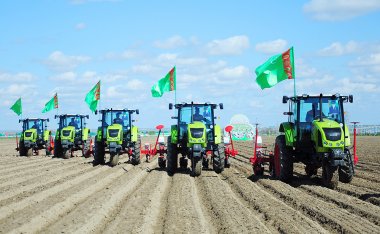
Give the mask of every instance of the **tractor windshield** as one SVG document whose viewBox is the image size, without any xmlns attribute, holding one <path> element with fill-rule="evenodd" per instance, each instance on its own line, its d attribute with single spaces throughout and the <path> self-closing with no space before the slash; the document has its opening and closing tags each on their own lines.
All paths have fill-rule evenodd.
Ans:
<svg viewBox="0 0 380 234">
<path fill-rule="evenodd" d="M 316 119 L 320 118 L 320 108 L 322 109 L 322 117 L 324 118 L 328 118 L 337 122 L 341 123 L 342 121 L 342 115 L 341 110 L 340 99 L 333 99 L 330 97 L 323 97 L 322 100 L 322 107 L 320 107 L 320 105 L 319 97 L 309 97 L 311 98 L 304 99 L 300 101 L 300 122 L 311 122 Z"/>
<path fill-rule="evenodd" d="M 210 131 L 213 127 L 214 120 L 213 116 L 212 107 L 209 105 L 190 105 L 192 106 L 187 106 L 181 107 L 179 115 L 179 124 L 180 138 L 181 138 L 186 134 L 187 130 L 187 125 L 195 121 L 203 122 L 206 126 L 207 132 L 211 132 Z"/>
<path fill-rule="evenodd" d="M 42 133 L 43 129 L 43 121 L 40 119 L 36 119 L 34 120 L 24 120 L 23 125 L 23 130 L 25 131 L 32 128 L 37 129 L 37 133 L 39 134 Z"/>
<path fill-rule="evenodd" d="M 81 129 L 82 124 L 82 120 L 81 117 L 77 116 L 62 116 L 60 120 L 60 127 L 61 129 L 68 126 L 72 126 L 76 128 L 74 129 Z"/>
<path fill-rule="evenodd" d="M 103 126 L 105 127 L 109 126 L 113 124 L 119 124 L 123 126 L 124 131 L 128 129 L 130 126 L 130 119 L 129 112 L 127 111 L 120 111 L 114 110 L 116 111 L 108 111 L 104 113 L 103 122 Z"/>
</svg>

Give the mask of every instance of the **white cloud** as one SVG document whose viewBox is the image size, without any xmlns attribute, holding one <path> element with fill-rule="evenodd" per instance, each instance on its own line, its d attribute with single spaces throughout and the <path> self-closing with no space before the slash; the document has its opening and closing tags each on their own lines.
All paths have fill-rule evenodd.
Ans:
<svg viewBox="0 0 380 234">
<path fill-rule="evenodd" d="M 171 66 L 175 65 L 190 66 L 197 66 L 202 65 L 207 63 L 207 59 L 206 58 L 198 57 L 179 57 L 178 54 L 170 53 L 165 53 L 157 56 L 157 58 L 155 62 L 162 66 Z"/>
<path fill-rule="evenodd" d="M 1 88 L 0 91 L 1 95 L 4 95 L 4 97 L 15 96 L 20 96 L 24 95 L 27 96 L 31 94 L 36 93 L 34 85 L 22 84 L 12 84 L 5 88 Z"/>
<path fill-rule="evenodd" d="M 210 42 L 206 45 L 206 47 L 210 55 L 238 55 L 243 53 L 245 49 L 249 48 L 249 39 L 247 36 L 243 35 L 238 35 L 240 36 L 235 36 L 228 38 L 220 40 L 214 40 Z"/>
<path fill-rule="evenodd" d="M 286 40 L 282 39 L 278 39 L 276 40 L 263 42 L 256 44 L 255 48 L 256 50 L 256 51 L 268 54 L 280 53 L 285 51 L 287 48 L 288 43 Z"/>
<path fill-rule="evenodd" d="M 11 82 L 20 81 L 25 82 L 29 82 L 35 79 L 35 78 L 31 73 L 25 72 L 21 72 L 13 74 L 9 73 L 1 73 L 0 71 L 0 81 L 4 81 L 4 82 L 8 81 Z"/>
<path fill-rule="evenodd" d="M 55 51 L 49 55 L 48 59 L 46 59 L 44 63 L 51 69 L 53 70 L 60 71 L 69 71 L 75 69 L 78 65 L 82 64 L 91 60 L 91 57 L 85 56 L 80 56 L 82 55 L 76 56 L 66 55 L 60 51 Z"/>
<path fill-rule="evenodd" d="M 75 29 L 80 30 L 82 30 L 86 28 L 86 24 L 82 22 L 80 23 L 79 23 L 75 25 Z"/>
<path fill-rule="evenodd" d="M 135 79 L 131 80 L 126 83 L 126 88 L 130 90 L 140 90 L 144 88 L 145 87 L 146 87 L 142 81 Z"/>
<path fill-rule="evenodd" d="M 346 20 L 375 11 L 380 10 L 380 1 L 378 0 L 325 0 L 312 0 L 305 4 L 303 8 L 304 12 L 311 15 L 313 19 L 324 21 L 337 21 Z"/>
<path fill-rule="evenodd" d="M 339 42 L 335 42 L 330 45 L 329 46 L 322 49 L 318 52 L 319 55 L 324 56 L 340 56 L 355 53 L 359 51 L 360 47 L 359 43 L 358 43 L 354 41 L 350 41 L 345 44 L 343 44 Z"/>
<path fill-rule="evenodd" d="M 120 53 L 110 52 L 105 55 L 106 60 L 107 59 L 116 60 L 128 60 L 137 58 L 141 56 L 142 56 L 142 52 L 135 50 L 126 50 Z"/>
<path fill-rule="evenodd" d="M 175 35 L 175 36 L 169 38 L 163 41 L 155 41 L 154 44 L 155 47 L 163 49 L 174 49 L 180 47 L 186 46 L 187 44 L 186 40 L 180 36 L 179 35 Z"/>
<path fill-rule="evenodd" d="M 316 76 L 318 72 L 316 68 L 310 66 L 303 61 L 305 60 L 300 59 L 296 59 L 295 63 L 297 67 L 296 76 L 296 78 L 299 77 L 303 78 L 314 77 Z"/>
<path fill-rule="evenodd" d="M 376 74 L 378 77 L 378 75 L 380 72 L 380 53 L 374 53 L 367 55 L 358 57 L 357 59 L 349 64 L 352 68 L 356 69 L 363 74 L 367 74 L 371 72 Z"/>
<path fill-rule="evenodd" d="M 63 72 L 65 73 L 58 74 L 50 78 L 53 80 L 60 81 L 75 81 L 77 78 L 77 74 L 74 72 Z"/>
<path fill-rule="evenodd" d="M 375 93 L 380 92 L 380 88 L 377 84 L 364 82 L 360 82 L 352 81 L 352 80 L 348 78 L 344 78 L 340 80 L 336 83 L 337 87 L 332 90 L 332 93 L 343 93 L 350 94 L 354 92 L 357 93 L 363 92 L 368 93 Z"/>
<path fill-rule="evenodd" d="M 236 78 L 247 77 L 249 74 L 249 69 L 246 67 L 241 65 L 239 66 L 238 66 L 230 68 L 225 68 L 219 71 L 218 74 L 219 75 L 223 77 L 232 78 Z"/>
<path fill-rule="evenodd" d="M 253 100 L 249 102 L 249 106 L 253 108 L 260 108 L 264 107 L 263 103 L 259 101 L 255 100 Z"/>
<path fill-rule="evenodd" d="M 151 73 L 157 70 L 158 69 L 150 64 L 142 64 L 140 65 L 136 65 L 132 66 L 131 71 L 135 73 L 145 73 L 143 74 Z"/>
</svg>

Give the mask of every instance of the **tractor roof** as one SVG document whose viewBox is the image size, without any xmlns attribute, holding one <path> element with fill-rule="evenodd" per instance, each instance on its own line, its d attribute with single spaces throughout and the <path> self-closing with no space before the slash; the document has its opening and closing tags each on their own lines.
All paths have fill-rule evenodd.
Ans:
<svg viewBox="0 0 380 234">
<path fill-rule="evenodd" d="M 176 109 L 183 108 L 181 107 L 197 106 L 210 106 L 215 109 L 216 107 L 217 109 L 218 104 L 214 104 L 209 102 L 203 103 L 198 103 L 190 102 L 192 103 L 181 102 L 183 103 L 176 104 L 174 105 Z M 223 108 L 223 104 L 221 103 L 218 105 L 220 106 L 222 110 Z M 172 105 L 170 102 L 169 106 Z"/>
<path fill-rule="evenodd" d="M 89 116 L 89 115 L 72 114 L 64 114 L 60 115 L 55 115 L 55 118 L 68 117 L 76 117 L 87 118 L 88 120 Z"/>
<path fill-rule="evenodd" d="M 37 121 L 35 120 L 48 121 L 49 123 L 49 119 L 47 118 L 28 118 L 24 119 L 20 119 L 19 122 L 28 121 Z"/>
<path fill-rule="evenodd" d="M 296 96 L 286 97 L 288 96 L 283 96 L 283 103 L 285 103 L 289 100 L 294 101 L 299 100 L 303 100 L 311 98 L 321 98 L 319 97 L 326 98 L 337 99 L 342 98 L 344 102 L 345 101 L 349 101 L 352 102 L 353 96 L 351 95 L 346 96 L 342 96 L 339 94 L 329 94 L 325 95 L 321 93 L 322 94 L 317 95 L 313 95 L 305 94 Z"/>
<path fill-rule="evenodd" d="M 110 108 L 112 109 L 104 109 L 99 111 L 100 113 L 109 112 L 129 112 L 131 114 L 135 112 L 137 113 L 135 114 L 139 114 L 139 110 L 137 109 L 114 109 Z M 97 111 L 94 113 L 96 114 L 99 112 Z"/>
</svg>

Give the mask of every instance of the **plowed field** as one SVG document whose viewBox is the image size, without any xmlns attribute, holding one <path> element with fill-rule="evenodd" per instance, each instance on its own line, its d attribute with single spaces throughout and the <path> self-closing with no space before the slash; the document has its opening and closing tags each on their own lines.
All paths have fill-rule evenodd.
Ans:
<svg viewBox="0 0 380 234">
<path fill-rule="evenodd" d="M 235 159 L 231 159 L 231 166 L 219 175 L 210 170 L 204 170 L 199 178 L 191 178 L 189 169 L 180 171 L 170 178 L 166 172 L 159 169 L 156 158 L 136 166 L 129 164 L 126 157 L 121 157 L 120 163 L 115 167 L 92 165 L 92 158 L 74 157 L 67 160 L 42 156 L 18 157 L 13 140 L 0 140 L 0 233 L 104 233 L 284 233 L 380 233 L 380 137 L 359 137 L 359 163 L 356 168 L 356 175 L 351 184 L 339 183 L 337 191 L 321 187 L 320 175 L 310 179 L 305 176 L 303 164 L 296 164 L 294 168 L 295 180 L 290 184 L 271 179 L 267 172 L 260 178 L 252 177 L 252 170 L 248 159 L 253 151 L 252 142 L 236 143 L 239 153 Z M 273 142 L 273 137 L 263 142 Z"/>
</svg>

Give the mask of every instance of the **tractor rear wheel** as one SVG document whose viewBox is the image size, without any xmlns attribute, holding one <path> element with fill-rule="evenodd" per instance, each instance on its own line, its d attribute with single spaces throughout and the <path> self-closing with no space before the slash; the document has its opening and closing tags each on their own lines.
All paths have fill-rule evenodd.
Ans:
<svg viewBox="0 0 380 234">
<path fill-rule="evenodd" d="M 105 164 L 105 150 L 104 146 L 102 142 L 96 141 L 95 144 L 94 160 L 93 163 L 94 165 Z M 97 139 L 97 137 L 94 138 Z"/>
<path fill-rule="evenodd" d="M 19 145 L 19 155 L 22 156 L 26 156 L 27 153 L 26 150 L 24 143 L 24 141 L 20 140 Z"/>
<path fill-rule="evenodd" d="M 54 157 L 59 158 L 63 157 L 63 152 L 61 142 L 60 140 L 55 140 L 54 145 Z"/>
<path fill-rule="evenodd" d="M 167 139 L 168 144 L 167 149 L 167 172 L 170 176 L 174 174 L 177 169 L 178 165 L 178 156 L 176 148 L 176 145 L 171 143 L 171 137 L 170 135 Z"/>
<path fill-rule="evenodd" d="M 349 183 L 352 181 L 354 173 L 353 167 L 353 163 L 352 156 L 349 151 L 350 150 L 346 149 L 346 157 L 344 158 L 345 164 L 344 166 L 340 166 L 338 172 L 339 170 L 339 181 L 345 183 Z"/>
<path fill-rule="evenodd" d="M 133 154 L 131 160 L 131 161 L 133 165 L 137 165 L 140 164 L 140 153 L 141 139 L 139 135 L 138 138 L 138 139 L 136 143 L 134 144 L 133 149 Z"/>
<path fill-rule="evenodd" d="M 119 160 L 119 153 L 112 153 L 110 156 L 110 160 L 109 165 L 112 167 L 116 166 L 118 164 Z"/>
<path fill-rule="evenodd" d="M 332 166 L 327 162 L 325 162 L 322 167 L 322 180 L 325 187 L 332 189 L 336 189 L 338 184 L 339 177 L 338 168 L 337 166 Z"/>
<path fill-rule="evenodd" d="M 223 144 L 219 144 L 218 143 L 217 148 L 214 152 L 213 159 L 213 168 L 215 172 L 219 174 L 220 173 L 224 170 L 225 162 L 225 157 L 224 146 Z"/>
<path fill-rule="evenodd" d="M 66 159 L 70 159 L 71 157 L 71 149 L 63 149 L 63 158 Z"/>
<path fill-rule="evenodd" d="M 26 156 L 31 157 L 29 156 L 33 156 L 33 148 L 26 148 Z"/>
<path fill-rule="evenodd" d="M 191 175 L 194 177 L 200 176 L 202 171 L 202 161 L 203 161 L 201 157 L 199 158 L 200 157 L 195 157 L 193 156 L 191 160 L 192 162 L 192 168 Z"/>
<path fill-rule="evenodd" d="M 315 166 L 310 164 L 307 164 L 305 167 L 305 172 L 308 177 L 310 177 L 314 175 L 317 175 L 317 170 L 319 169 Z"/>
<path fill-rule="evenodd" d="M 161 169 L 165 168 L 166 166 L 166 162 L 165 158 L 161 157 L 159 157 L 158 160 L 158 164 Z"/>
<path fill-rule="evenodd" d="M 280 135 L 276 137 L 275 145 L 274 160 L 274 166 L 273 168 L 274 172 L 274 176 L 282 181 L 286 182 L 290 182 L 292 180 L 293 174 L 293 160 L 292 156 L 291 151 L 286 145 L 285 135 Z"/>
</svg>

